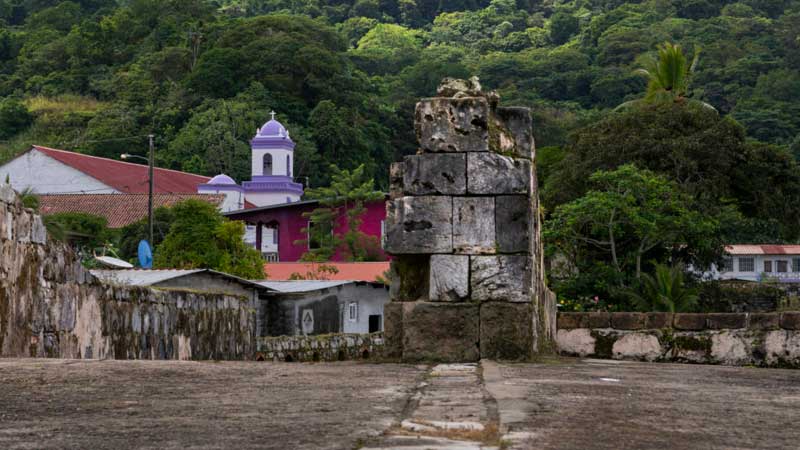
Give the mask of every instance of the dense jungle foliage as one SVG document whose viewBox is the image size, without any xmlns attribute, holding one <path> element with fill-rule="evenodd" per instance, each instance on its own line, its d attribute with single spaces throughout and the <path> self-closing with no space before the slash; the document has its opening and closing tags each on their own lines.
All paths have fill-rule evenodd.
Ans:
<svg viewBox="0 0 800 450">
<path fill-rule="evenodd" d="M 364 165 L 365 174 L 386 189 L 388 163 L 416 150 L 411 114 L 418 98 L 432 95 L 441 77 L 478 75 L 485 87 L 498 89 L 504 104 L 528 105 L 534 111 L 538 166 L 545 216 L 569 222 L 583 239 L 598 240 L 597 230 L 583 225 L 616 208 L 580 208 L 592 199 L 620 199 L 617 189 L 634 180 L 686 199 L 686 211 L 668 210 L 659 220 L 673 224 L 688 213 L 704 218 L 696 249 L 688 247 L 684 236 L 643 253 L 632 244 L 651 223 L 632 222 L 619 225 L 621 250 L 615 270 L 606 250 L 555 235 L 550 241 L 551 256 L 571 254 L 559 294 L 573 298 L 612 297 L 613 288 L 634 286 L 641 272 L 650 273 L 659 261 L 707 265 L 725 242 L 796 242 L 800 236 L 800 173 L 795 159 L 800 158 L 800 0 L 451 0 L 0 0 L 0 163 L 35 143 L 113 158 L 124 152 L 145 154 L 147 133 L 155 133 L 159 165 L 209 175 L 225 172 L 240 181 L 249 176 L 248 140 L 274 109 L 297 143 L 294 173 L 319 188 L 330 183 L 330 164 L 349 171 Z M 679 94 L 659 85 L 651 59 L 663 42 L 680 43 L 688 65 Z M 617 181 L 598 185 L 593 176 L 601 171 Z M 646 197 L 631 207 L 646 211 Z M 608 172 L 630 163 L 626 174 Z"/>
<path fill-rule="evenodd" d="M 0 0 L 0 140 L 0 162 L 34 142 L 113 158 L 125 151 L 142 154 L 146 149 L 146 133 L 156 133 L 160 165 L 212 175 L 222 171 L 240 179 L 248 175 L 247 141 L 273 108 L 298 142 L 297 175 L 310 176 L 312 186 L 325 185 L 330 162 L 349 170 L 364 162 L 382 188 L 387 185 L 387 163 L 415 149 L 411 123 L 415 99 L 432 94 L 441 77 L 477 74 L 486 86 L 499 89 L 505 103 L 534 107 L 539 147 L 564 146 L 572 130 L 593 122 L 621 103 L 641 96 L 647 81 L 633 73 L 641 57 L 663 41 L 680 42 L 690 52 L 702 47 L 702 55 L 690 96 L 707 102 L 743 125 L 749 137 L 799 151 L 800 115 L 800 1 L 651 0 L 643 1 L 598 0 L 552 1 L 512 0 L 77 0 Z"/>
</svg>

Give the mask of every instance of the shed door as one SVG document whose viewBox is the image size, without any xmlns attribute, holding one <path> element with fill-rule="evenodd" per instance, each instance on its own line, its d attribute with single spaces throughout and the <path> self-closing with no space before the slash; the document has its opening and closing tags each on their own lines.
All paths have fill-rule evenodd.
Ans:
<svg viewBox="0 0 800 450">
<path fill-rule="evenodd" d="M 369 318 L 369 333 L 372 333 L 381 331 L 381 320 L 382 316 L 380 315 L 370 315 Z"/>
</svg>

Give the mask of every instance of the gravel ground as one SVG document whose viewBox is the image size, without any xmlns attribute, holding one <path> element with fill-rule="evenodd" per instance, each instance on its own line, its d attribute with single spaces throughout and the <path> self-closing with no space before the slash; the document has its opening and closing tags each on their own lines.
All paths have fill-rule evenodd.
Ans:
<svg viewBox="0 0 800 450">
<path fill-rule="evenodd" d="M 708 449 L 800 449 L 800 371 L 702 365 L 657 364 L 600 360 L 556 359 L 546 364 L 483 364 L 486 386 L 498 403 L 501 423 L 519 440 L 511 448 L 576 450 L 595 449 L 621 450 Z"/>
<path fill-rule="evenodd" d="M 219 448 L 250 449 L 352 449 L 396 423 L 406 405 L 409 394 L 425 371 L 424 366 L 362 364 L 358 363 L 303 364 L 237 362 L 101 361 L 23 359 L 0 359 L 0 449 L 147 449 Z"/>
</svg>

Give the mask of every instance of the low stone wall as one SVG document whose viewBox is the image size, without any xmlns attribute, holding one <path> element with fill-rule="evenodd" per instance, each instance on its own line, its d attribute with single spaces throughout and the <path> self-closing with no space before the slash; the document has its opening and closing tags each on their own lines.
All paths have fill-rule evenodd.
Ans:
<svg viewBox="0 0 800 450">
<path fill-rule="evenodd" d="M 384 337 L 382 332 L 367 334 L 332 334 L 308 336 L 294 336 L 264 337 L 258 338 L 256 359 L 263 361 L 307 362 L 312 361 L 335 361 L 377 358 L 383 357 Z"/>
<path fill-rule="evenodd" d="M 800 368 L 800 312 L 778 313 L 721 313 L 699 314 L 643 313 L 559 313 L 558 318 L 557 345 L 561 354 L 574 356 L 668 362 L 678 362 Z"/>
<path fill-rule="evenodd" d="M 7 185 L 0 184 L 0 357 L 110 358 L 119 359 L 251 359 L 254 351 L 255 313 L 248 300 L 238 297 L 180 291 L 157 291 L 143 288 L 103 285 L 84 268 L 72 250 L 60 242 L 49 240 L 42 219 L 32 211 L 23 207 L 14 191 Z"/>
</svg>

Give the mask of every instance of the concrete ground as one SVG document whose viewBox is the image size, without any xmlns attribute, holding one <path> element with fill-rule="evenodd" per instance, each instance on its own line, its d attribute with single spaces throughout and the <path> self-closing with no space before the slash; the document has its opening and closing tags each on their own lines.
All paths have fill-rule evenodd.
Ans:
<svg viewBox="0 0 800 450">
<path fill-rule="evenodd" d="M 418 378 L 425 373 L 425 367 L 348 363 L 310 364 L 235 362 L 108 361 L 21 359 L 0 359 L 0 449 L 238 449 L 352 449 L 391 426 L 402 413 Z"/>
<path fill-rule="evenodd" d="M 315 364 L 230 362 L 99 361 L 0 359 L 0 449 L 125 448 L 346 449 L 368 448 L 449 449 L 796 449 L 800 438 L 800 371 L 568 359 L 555 359 L 535 364 L 512 364 L 484 362 L 478 367 L 452 365 L 432 367 L 390 364 L 332 363 Z"/>
<path fill-rule="evenodd" d="M 497 402 L 501 422 L 506 429 L 506 436 L 516 437 L 511 448 L 582 450 L 587 449 L 623 450 L 704 449 L 734 450 L 739 449 L 800 449 L 800 371 L 756 368 L 626 362 L 609 360 L 558 359 L 550 363 L 510 365 L 484 364 L 484 377 L 488 389 Z"/>
</svg>

